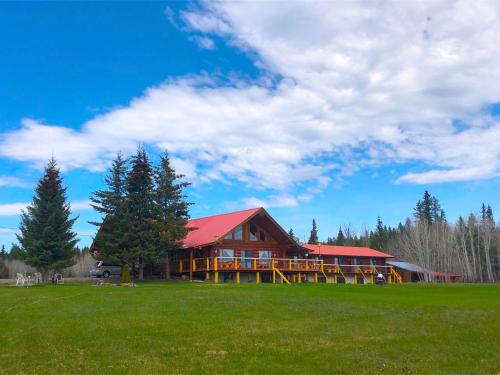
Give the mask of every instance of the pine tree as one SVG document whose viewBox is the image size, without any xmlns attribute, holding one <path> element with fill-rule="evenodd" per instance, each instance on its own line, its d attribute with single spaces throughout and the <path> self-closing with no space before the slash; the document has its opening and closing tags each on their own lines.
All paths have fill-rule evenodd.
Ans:
<svg viewBox="0 0 500 375">
<path fill-rule="evenodd" d="M 7 253 L 4 245 L 3 244 L 0 250 L 0 258 L 5 258 L 7 257 Z"/>
<path fill-rule="evenodd" d="M 188 231 L 186 225 L 189 218 L 189 207 L 191 203 L 185 201 L 184 189 L 188 187 L 191 183 L 179 181 L 185 175 L 176 174 L 175 170 L 171 167 L 168 153 L 167 150 L 161 158 L 159 166 L 155 169 L 154 180 L 155 180 L 154 203 L 154 213 L 156 228 L 156 233 L 158 233 L 158 241 L 155 254 L 153 256 L 155 260 L 166 256 L 166 278 L 170 280 L 170 253 L 174 250 L 182 246 L 181 240 L 185 237 Z"/>
<path fill-rule="evenodd" d="M 18 245 L 14 244 L 12 244 L 10 251 L 8 254 L 8 258 L 11 259 L 23 260 L 25 258 L 26 254 Z"/>
<path fill-rule="evenodd" d="M 139 279 L 143 279 L 144 264 L 153 261 L 157 255 L 156 237 L 153 210 L 154 205 L 153 200 L 154 191 L 153 176 L 153 170 L 148 158 L 146 151 L 143 147 L 139 147 L 136 154 L 131 159 L 131 168 L 126 179 L 126 192 L 127 196 L 126 203 L 126 239 L 128 248 L 124 258 L 138 265 L 139 271 Z"/>
<path fill-rule="evenodd" d="M 416 219 L 427 223 L 428 224 L 432 224 L 438 222 L 446 222 L 446 217 L 445 213 L 440 204 L 437 198 L 433 196 L 426 190 L 424 193 L 422 200 L 418 201 L 414 210 L 414 215 Z"/>
<path fill-rule="evenodd" d="M 127 172 L 126 162 L 121 153 L 118 153 L 105 179 L 106 188 L 93 193 L 91 197 L 91 206 L 99 213 L 103 215 L 103 220 L 91 223 L 99 228 L 93 244 L 93 251 L 98 253 L 99 258 L 108 262 L 124 264 L 130 261 L 127 250 L 126 231 L 129 227 L 127 221 L 125 201 L 126 197 L 125 180 Z"/>
<path fill-rule="evenodd" d="M 341 228 L 342 227 L 339 227 L 339 231 L 337 237 L 335 241 L 335 244 L 339 246 L 345 246 L 346 240 L 343 232 Z"/>
<path fill-rule="evenodd" d="M 74 264 L 75 246 L 77 242 L 76 233 L 72 232 L 73 225 L 77 218 L 70 219 L 70 206 L 66 202 L 66 189 L 62 185 L 62 178 L 53 157 L 45 169 L 44 175 L 37 185 L 32 204 L 23 211 L 21 217 L 20 233 L 17 237 L 26 255 L 24 261 L 40 271 L 46 280 L 49 271 L 61 270 Z"/>
<path fill-rule="evenodd" d="M 316 224 L 315 219 L 313 219 L 312 224 L 312 228 L 310 234 L 309 241 L 308 239 L 308 244 L 318 244 L 319 242 L 318 237 L 318 233 Z"/>
</svg>

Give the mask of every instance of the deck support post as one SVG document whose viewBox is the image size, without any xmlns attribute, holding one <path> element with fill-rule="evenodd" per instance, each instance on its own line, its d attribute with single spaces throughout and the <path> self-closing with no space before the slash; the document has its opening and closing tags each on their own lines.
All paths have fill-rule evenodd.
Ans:
<svg viewBox="0 0 500 375">
<path fill-rule="evenodd" d="M 272 281 L 274 285 L 276 282 L 276 273 L 274 269 L 273 268 L 272 275 Z"/>
<path fill-rule="evenodd" d="M 334 284 L 337 284 L 338 280 L 337 281 L 337 276 L 335 273 L 334 278 Z"/>
<path fill-rule="evenodd" d="M 392 276 L 390 273 L 388 276 L 388 284 L 392 284 Z"/>
<path fill-rule="evenodd" d="M 240 272 L 236 272 L 236 283 L 239 284 L 240 284 Z"/>
<path fill-rule="evenodd" d="M 301 274 L 299 271 L 298 276 L 298 283 L 301 284 L 302 282 Z"/>
<path fill-rule="evenodd" d="M 194 264 L 193 257 L 193 250 L 190 250 L 189 260 L 190 262 L 189 276 L 189 280 L 192 281 L 193 275 L 193 262 Z"/>
<path fill-rule="evenodd" d="M 181 260 L 179 260 L 179 270 L 182 275 L 183 272 L 183 261 Z"/>
<path fill-rule="evenodd" d="M 370 276 L 370 280 L 371 284 L 374 284 L 374 279 L 373 272 Z"/>
<path fill-rule="evenodd" d="M 257 284 L 260 283 L 260 272 L 256 272 L 256 282 Z"/>
<path fill-rule="evenodd" d="M 205 274 L 205 280 L 208 280 L 206 281 L 210 280 L 210 273 L 207 271 Z"/>
<path fill-rule="evenodd" d="M 214 259 L 214 283 L 217 284 L 218 284 L 218 259 L 216 256 Z"/>
<path fill-rule="evenodd" d="M 314 274 L 314 283 L 317 284 L 318 282 L 318 275 L 316 271 Z"/>
</svg>

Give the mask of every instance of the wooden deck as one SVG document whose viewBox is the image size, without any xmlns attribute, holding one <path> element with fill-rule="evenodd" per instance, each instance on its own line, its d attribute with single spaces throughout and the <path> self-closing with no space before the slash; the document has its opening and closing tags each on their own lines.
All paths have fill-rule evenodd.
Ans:
<svg viewBox="0 0 500 375">
<path fill-rule="evenodd" d="M 235 282 L 239 283 L 242 272 L 255 274 L 255 282 L 261 282 L 263 274 L 271 274 L 273 283 L 286 283 L 307 281 L 333 283 L 346 282 L 351 279 L 353 283 L 374 284 L 378 274 L 382 274 L 388 283 L 402 283 L 402 278 L 392 266 L 348 265 L 327 264 L 320 260 L 311 259 L 271 258 L 234 258 L 215 257 L 211 258 L 204 258 L 184 259 L 172 263 L 172 272 L 182 275 L 189 275 L 190 279 L 202 276 L 207 280 L 211 280 L 215 283 L 219 283 L 219 273 L 231 273 L 235 275 Z"/>
</svg>

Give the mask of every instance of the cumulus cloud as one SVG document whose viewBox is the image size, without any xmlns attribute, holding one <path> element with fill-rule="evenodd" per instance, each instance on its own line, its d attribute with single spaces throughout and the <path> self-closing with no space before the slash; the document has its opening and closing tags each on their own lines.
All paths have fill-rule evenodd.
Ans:
<svg viewBox="0 0 500 375">
<path fill-rule="evenodd" d="M 495 177 L 499 171 L 500 121 L 484 111 L 487 106 L 500 101 L 500 44 L 500 4 L 494 1 L 368 2 L 347 2 L 295 2 L 281 3 L 243 2 L 206 2 L 197 9 L 181 11 L 179 18 L 183 29 L 194 33 L 190 38 L 221 38 L 234 47 L 248 51 L 265 76 L 272 76 L 275 84 L 241 81 L 221 82 L 202 76 L 167 81 L 148 90 L 125 106 L 96 117 L 77 130 L 61 125 L 45 124 L 32 119 L 23 120 L 21 129 L 0 135 L 0 155 L 42 166 L 53 153 L 63 168 L 81 168 L 103 170 L 116 151 L 132 152 L 138 142 L 169 149 L 181 171 L 201 181 L 239 182 L 258 190 L 270 190 L 266 204 L 294 205 L 301 190 L 309 198 L 337 179 L 357 173 L 363 168 L 395 163 L 419 162 L 419 171 L 409 170 L 396 181 L 402 183 L 430 183 Z M 175 19 L 171 11 L 167 11 L 168 19 Z"/>
<path fill-rule="evenodd" d="M 191 40 L 197 44 L 201 49 L 214 50 L 215 48 L 215 42 L 210 38 L 203 36 L 197 36 L 197 35 L 190 37 L 190 41 Z"/>
<path fill-rule="evenodd" d="M 29 203 L 25 202 L 18 202 L 16 203 L 0 204 L 0 216 L 17 216 L 21 214 L 21 210 L 24 210 Z"/>
<path fill-rule="evenodd" d="M 0 176 L 0 187 L 20 187 L 24 188 L 29 186 L 27 183 L 20 179 L 15 177 L 7 176 Z"/>
<path fill-rule="evenodd" d="M 12 203 L 0 204 L 0 216 L 17 216 L 21 214 L 21 210 L 25 210 L 27 206 L 31 204 L 31 202 L 18 202 Z M 83 200 L 79 201 L 74 201 L 70 203 L 70 206 L 73 211 L 80 211 L 91 210 L 92 208 L 90 205 L 90 200 Z"/>
</svg>

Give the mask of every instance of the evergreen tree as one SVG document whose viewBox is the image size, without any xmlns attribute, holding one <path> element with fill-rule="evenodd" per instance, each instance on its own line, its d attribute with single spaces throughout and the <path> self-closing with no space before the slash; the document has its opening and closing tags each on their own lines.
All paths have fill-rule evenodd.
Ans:
<svg viewBox="0 0 500 375">
<path fill-rule="evenodd" d="M 126 203 L 126 239 L 128 248 L 124 256 L 128 263 L 132 262 L 138 265 L 139 271 L 139 279 L 143 279 L 144 265 L 156 259 L 158 253 L 156 243 L 157 233 L 155 233 L 156 226 L 154 222 L 154 204 L 153 200 L 154 196 L 153 169 L 150 163 L 146 152 L 143 147 L 139 147 L 136 154 L 131 159 L 131 168 L 126 179 L 126 192 L 127 196 Z"/>
<path fill-rule="evenodd" d="M 5 258 L 7 257 L 7 253 L 4 245 L 3 244 L 0 250 L 0 258 Z"/>
<path fill-rule="evenodd" d="M 418 201 L 414 210 L 414 215 L 417 220 L 423 221 L 428 224 L 432 224 L 436 222 L 442 221 L 446 221 L 445 213 L 436 197 L 434 197 L 426 190 L 424 193 L 422 200 Z"/>
<path fill-rule="evenodd" d="M 312 224 L 312 228 L 310 234 L 309 241 L 308 239 L 308 244 L 318 244 L 319 242 L 318 237 L 318 233 L 316 224 L 315 219 L 313 219 Z"/>
<path fill-rule="evenodd" d="M 492 209 L 490 205 L 488 205 L 486 211 L 486 221 L 487 219 L 490 223 L 494 223 L 494 217 Z"/>
<path fill-rule="evenodd" d="M 340 226 L 339 228 L 339 231 L 337 237 L 335 241 L 335 244 L 339 246 L 345 246 L 346 240 L 342 230 Z"/>
<path fill-rule="evenodd" d="M 37 185 L 32 203 L 21 215 L 20 233 L 17 237 L 26 255 L 24 261 L 40 271 L 45 280 L 49 271 L 54 270 L 61 270 L 74 264 L 75 246 L 77 242 L 76 233 L 71 231 L 76 218 L 70 219 L 70 206 L 66 202 L 66 189 L 62 185 L 62 178 L 56 162 L 52 157 L 45 169 L 44 175 Z"/>
<path fill-rule="evenodd" d="M 91 206 L 99 213 L 103 215 L 103 220 L 91 223 L 99 228 L 93 244 L 93 251 L 97 252 L 99 258 L 108 262 L 124 264 L 131 261 L 127 251 L 126 232 L 130 226 L 127 220 L 125 201 L 126 197 L 125 179 L 127 172 L 126 162 L 121 153 L 118 153 L 105 179 L 105 189 L 94 192 L 91 197 Z"/>
<path fill-rule="evenodd" d="M 154 178 L 155 182 L 154 201 L 154 213 L 156 228 L 156 233 L 158 233 L 158 241 L 156 251 L 151 255 L 154 261 L 166 256 L 166 278 L 170 280 L 170 258 L 169 254 L 174 250 L 182 247 L 181 241 L 186 235 L 188 231 L 186 225 L 189 218 L 189 207 L 191 203 L 185 201 L 184 189 L 188 187 L 190 183 L 179 181 L 185 175 L 176 174 L 175 170 L 171 167 L 168 153 L 167 150 L 161 158 L 160 165 L 156 168 Z"/>
<path fill-rule="evenodd" d="M 18 245 L 14 244 L 12 244 L 10 251 L 8 254 L 8 258 L 11 259 L 23 260 L 25 258 L 26 254 Z"/>
</svg>

